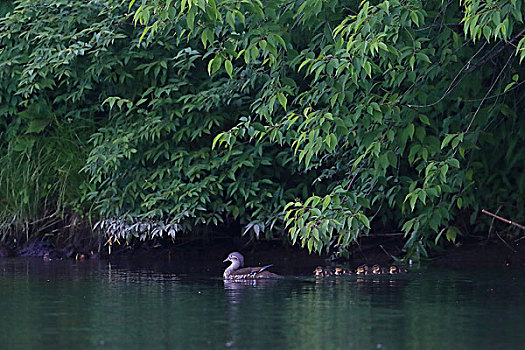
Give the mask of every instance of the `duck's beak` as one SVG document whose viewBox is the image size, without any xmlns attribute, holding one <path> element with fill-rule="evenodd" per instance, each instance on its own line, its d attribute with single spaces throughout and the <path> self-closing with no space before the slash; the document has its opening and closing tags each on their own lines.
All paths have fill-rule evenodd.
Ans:
<svg viewBox="0 0 525 350">
<path fill-rule="evenodd" d="M 230 257 L 226 258 L 226 259 L 222 261 L 225 262 L 232 261 L 228 258 Z"/>
</svg>

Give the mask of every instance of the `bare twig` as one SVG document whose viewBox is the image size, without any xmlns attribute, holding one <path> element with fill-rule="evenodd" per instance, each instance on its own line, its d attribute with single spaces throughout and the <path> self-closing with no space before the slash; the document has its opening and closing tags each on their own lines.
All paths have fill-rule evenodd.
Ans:
<svg viewBox="0 0 525 350">
<path fill-rule="evenodd" d="M 432 28 L 452 27 L 459 26 L 463 26 L 463 24 L 459 23 L 441 23 L 437 24 L 433 24 L 423 27 L 415 29 L 415 31 L 420 31 Z"/>
<path fill-rule="evenodd" d="M 364 259 L 366 263 L 367 261 L 368 263 L 368 260 L 366 256 L 362 250 L 361 248 L 361 244 L 360 243 L 356 241 L 359 251 Z"/>
<path fill-rule="evenodd" d="M 491 233 L 492 232 L 495 218 L 494 217 L 491 221 L 491 226 L 490 224 L 489 231 L 487 237 L 487 242 L 490 239 Z M 501 209 L 501 205 L 496 212 L 497 215 Z"/>
<path fill-rule="evenodd" d="M 510 249 L 515 253 L 517 252 L 513 247 L 500 236 L 498 232 L 496 232 L 496 234 L 501 241 Z"/>
<path fill-rule="evenodd" d="M 508 46 L 510 45 L 517 39 L 525 34 L 525 29 L 522 30 L 522 31 L 517 34 L 510 40 L 498 50 L 492 54 L 482 60 L 471 67 L 467 69 L 467 72 L 471 72 L 473 71 L 486 62 L 496 56 Z"/>
<path fill-rule="evenodd" d="M 465 99 L 462 101 L 467 102 L 478 102 L 483 100 L 487 100 L 499 97 L 510 92 L 511 91 L 517 88 L 523 84 L 525 83 L 525 80 L 521 82 L 514 85 L 513 87 L 508 89 L 507 91 L 490 96 L 485 98 L 479 99 Z"/>
<path fill-rule="evenodd" d="M 380 247 L 385 253 L 386 254 L 391 258 L 394 258 L 394 256 L 387 251 L 383 246 L 382 244 L 379 245 Z"/>
<path fill-rule="evenodd" d="M 392 233 L 387 233 L 371 234 L 370 237 L 391 237 L 402 236 L 406 233 L 402 232 L 396 232 Z"/>
<path fill-rule="evenodd" d="M 521 230 L 525 230 L 525 226 L 519 224 L 510 220 L 504 218 L 490 212 L 484 209 L 483 208 L 482 213 L 483 213 L 493 217 L 507 223 L 515 226 L 521 229 Z"/>
<path fill-rule="evenodd" d="M 459 83 L 465 76 L 459 78 L 462 73 L 469 70 L 471 63 L 478 54 L 483 50 L 487 43 L 484 43 L 480 48 L 467 62 L 459 71 L 454 78 L 447 89 L 441 97 L 436 101 L 432 103 L 424 105 L 412 105 L 408 104 L 407 106 L 410 108 L 424 108 L 433 106 L 437 104 L 447 97 L 455 88 Z"/>
<path fill-rule="evenodd" d="M 494 80 L 489 89 L 480 103 L 478 107 L 474 113 L 464 133 L 464 135 L 468 133 L 472 125 L 484 102 L 490 94 L 493 89 L 503 73 L 510 62 L 512 60 L 513 56 L 509 56 L 509 58 L 497 76 Z M 460 148 L 456 148 L 452 156 L 453 158 L 459 149 Z"/>
</svg>

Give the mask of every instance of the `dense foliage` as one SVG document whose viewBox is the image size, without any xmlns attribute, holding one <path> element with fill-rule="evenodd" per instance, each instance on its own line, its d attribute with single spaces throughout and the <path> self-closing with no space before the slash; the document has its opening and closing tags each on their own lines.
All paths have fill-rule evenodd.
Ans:
<svg viewBox="0 0 525 350">
<path fill-rule="evenodd" d="M 482 207 L 519 221 L 525 219 L 525 211 L 520 201 L 525 195 L 524 157 L 520 146 L 524 140 L 523 64 L 525 46 L 522 1 L 469 1 L 455 2 L 387 1 L 367 2 L 314 0 L 219 2 L 208 0 L 106 2 L 49 0 L 16 2 L 17 7 L 1 21 L 6 30 L 0 32 L 1 170 L 0 207 L 3 222 L 38 217 L 50 202 L 59 211 L 66 207 L 95 216 L 108 236 L 116 238 L 147 237 L 193 230 L 203 225 L 239 223 L 246 234 L 287 237 L 317 251 L 331 247 L 341 251 L 370 231 L 400 230 L 405 234 L 407 255 L 415 259 L 467 232 L 487 234 L 489 219 L 478 217 Z M 32 214 L 12 214 L 33 206 Z M 31 194 L 21 202 L 20 192 Z"/>
</svg>

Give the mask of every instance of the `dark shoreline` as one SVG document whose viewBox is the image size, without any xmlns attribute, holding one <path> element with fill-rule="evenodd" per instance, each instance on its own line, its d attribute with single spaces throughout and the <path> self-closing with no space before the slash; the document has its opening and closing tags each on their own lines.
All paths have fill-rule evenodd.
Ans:
<svg viewBox="0 0 525 350">
<path fill-rule="evenodd" d="M 245 255 L 247 264 L 254 266 L 273 264 L 275 270 L 282 273 L 300 275 L 310 274 L 316 266 L 338 264 L 354 267 L 364 263 L 387 265 L 394 261 L 389 254 L 401 256 L 402 241 L 362 244 L 354 249 L 349 259 L 341 258 L 337 259 L 325 253 L 320 256 L 298 246 L 290 246 L 280 240 L 270 241 L 253 241 L 238 238 L 220 239 L 187 239 L 178 241 L 142 242 L 133 246 L 121 245 L 113 245 L 112 254 L 108 254 L 107 245 L 99 252 L 92 246 L 81 250 L 71 246 L 57 247 L 48 241 L 36 240 L 27 243 L 20 247 L 0 245 L 0 258 L 31 257 L 39 257 L 46 261 L 71 259 L 76 260 L 101 259 L 133 263 L 145 262 L 149 264 L 169 262 L 190 273 L 201 271 L 220 272 L 224 267 L 222 261 L 231 251 L 240 251 Z M 488 268 L 493 269 L 525 269 L 525 246 L 515 243 L 512 247 L 499 242 L 471 242 L 471 243 L 454 246 L 440 253 L 434 253 L 432 257 L 421 262 L 421 266 L 430 266 L 460 269 Z"/>
</svg>

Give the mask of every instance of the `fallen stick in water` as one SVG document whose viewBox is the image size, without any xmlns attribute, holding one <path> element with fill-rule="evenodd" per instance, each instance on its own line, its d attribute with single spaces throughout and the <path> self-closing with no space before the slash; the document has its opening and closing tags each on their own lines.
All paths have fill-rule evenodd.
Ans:
<svg viewBox="0 0 525 350">
<path fill-rule="evenodd" d="M 483 209 L 482 212 L 483 213 L 493 217 L 507 223 L 515 226 L 523 230 L 525 230 L 525 226 L 524 226 L 512 221 L 499 216 L 488 211 Z"/>
</svg>

